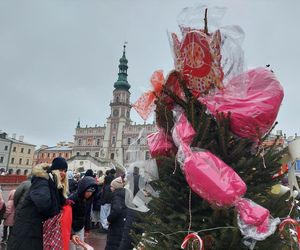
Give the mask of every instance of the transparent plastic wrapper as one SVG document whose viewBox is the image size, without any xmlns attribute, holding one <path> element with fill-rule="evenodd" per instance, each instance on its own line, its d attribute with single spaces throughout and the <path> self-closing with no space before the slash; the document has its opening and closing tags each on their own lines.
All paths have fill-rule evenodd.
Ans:
<svg viewBox="0 0 300 250">
<path fill-rule="evenodd" d="M 176 120 L 174 126 L 172 130 L 172 137 L 175 144 L 178 148 L 183 142 L 183 144 L 190 145 L 196 133 L 192 126 L 188 121 L 186 117 L 183 113 L 179 113 L 181 114 L 177 114 Z"/>
<path fill-rule="evenodd" d="M 126 175 L 125 198 L 125 203 L 128 208 L 142 212 L 146 212 L 150 210 L 147 205 L 153 196 L 157 198 L 158 194 L 150 185 L 151 181 L 157 180 L 159 178 L 158 173 L 157 165 L 155 159 L 151 159 L 144 161 L 138 161 L 131 164 L 128 166 Z"/>
<path fill-rule="evenodd" d="M 152 157 L 161 156 L 168 156 L 175 155 L 176 153 L 176 149 L 173 143 L 172 138 L 168 135 L 161 129 L 159 131 L 148 135 L 147 137 L 149 150 Z"/>
<path fill-rule="evenodd" d="M 268 210 L 252 201 L 252 200 L 241 198 L 236 205 L 238 225 L 241 232 L 244 236 L 257 240 L 263 240 L 274 233 L 276 230 L 277 226 L 280 222 L 280 218 L 273 218 L 270 214 L 269 210 Z"/>
<path fill-rule="evenodd" d="M 126 156 L 127 160 L 128 163 L 132 163 L 138 161 L 144 160 L 145 158 L 145 154 L 143 150 L 142 149 L 147 146 L 147 134 L 145 128 L 141 129 L 138 136 L 129 146 L 126 152 Z"/>
<path fill-rule="evenodd" d="M 244 39 L 244 31 L 238 26 L 228 26 L 220 27 L 221 20 L 225 14 L 226 8 L 214 7 L 208 9 L 207 16 L 207 23 L 204 22 L 205 12 L 206 6 L 200 5 L 192 8 L 186 8 L 178 15 L 178 22 L 181 33 L 181 37 L 174 33 L 169 33 L 169 38 L 174 58 L 175 70 L 182 72 L 189 88 L 195 91 L 198 91 L 200 95 L 205 94 L 216 88 L 221 90 L 224 84 L 232 77 L 242 72 L 244 67 L 244 55 L 241 46 Z M 207 30 L 204 29 L 207 24 Z"/>
<path fill-rule="evenodd" d="M 198 98 L 200 101 L 205 104 L 211 113 L 216 116 L 217 112 L 223 112 L 226 114 L 231 113 L 230 124 L 230 128 L 232 132 L 241 137 L 248 138 L 255 141 L 269 131 L 276 119 L 283 96 L 284 96 L 283 89 L 273 73 L 269 70 L 265 68 L 257 68 L 248 71 L 230 80 L 227 86 L 224 90 L 214 93 L 216 94 Z M 241 98 L 232 95 L 231 87 L 238 86 L 245 78 L 248 79 L 245 88 L 246 97 Z"/>
</svg>

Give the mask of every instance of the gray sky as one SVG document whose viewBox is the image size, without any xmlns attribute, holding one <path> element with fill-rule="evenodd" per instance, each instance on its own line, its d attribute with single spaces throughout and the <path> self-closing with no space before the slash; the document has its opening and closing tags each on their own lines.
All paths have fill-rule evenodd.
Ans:
<svg viewBox="0 0 300 250">
<path fill-rule="evenodd" d="M 27 0 L 0 0 L 0 128 L 10 134 L 25 135 L 25 141 L 38 145 L 45 144 L 50 146 L 61 140 L 72 141 L 78 119 L 79 117 L 83 126 L 103 125 L 110 112 L 109 103 L 112 98 L 113 85 L 117 78 L 119 60 L 122 54 L 123 41 L 128 41 L 127 56 L 129 61 L 128 78 L 131 88 L 131 102 L 135 101 L 142 93 L 150 87 L 149 78 L 154 70 L 163 69 L 166 75 L 173 67 L 173 60 L 168 40 L 167 31 L 178 31 L 176 18 L 182 8 L 206 1 L 158 0 Z M 299 74 L 300 38 L 298 24 L 300 20 L 300 0 L 209 0 L 210 5 L 228 7 L 222 25 L 236 24 L 242 27 L 246 35 L 243 45 L 247 67 L 271 65 L 285 90 L 285 96 L 278 117 L 279 124 L 275 129 L 282 129 L 287 135 L 300 134 L 300 119 L 298 102 L 300 78 Z M 139 123 L 143 122 L 133 110 L 131 119 Z"/>
</svg>

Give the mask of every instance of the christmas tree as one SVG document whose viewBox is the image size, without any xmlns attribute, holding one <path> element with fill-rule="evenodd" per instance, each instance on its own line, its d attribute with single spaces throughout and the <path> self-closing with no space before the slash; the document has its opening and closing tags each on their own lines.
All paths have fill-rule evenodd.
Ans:
<svg viewBox="0 0 300 250">
<path fill-rule="evenodd" d="M 276 141 L 270 146 L 265 146 L 264 142 L 276 124 L 274 123 L 283 95 L 282 90 L 278 84 L 273 85 L 275 77 L 272 72 L 262 68 L 232 76 L 230 81 L 225 87 L 222 82 L 231 77 L 221 61 L 222 36 L 219 30 L 209 33 L 207 26 L 207 12 L 205 12 L 204 29 L 196 29 L 188 27 L 181 27 L 183 38 L 181 42 L 172 34 L 175 59 L 175 70 L 171 72 L 159 88 L 152 92 L 155 97 L 155 105 L 156 123 L 161 133 L 165 135 L 165 141 L 173 137 L 175 145 L 172 149 L 167 148 L 164 153 L 155 153 L 156 148 L 150 147 L 151 154 L 156 158 L 159 174 L 159 180 L 151 181 L 151 186 L 159 192 L 159 196 L 152 198 L 148 205 L 150 211 L 141 215 L 141 221 L 134 226 L 143 230 L 143 235 L 133 235 L 134 241 L 145 249 L 180 249 L 183 239 L 190 233 L 200 236 L 203 243 L 202 249 L 298 249 L 298 243 L 287 228 L 281 234 L 275 229 L 265 237 L 261 238 L 252 237 L 241 232 L 240 217 L 237 204 L 242 197 L 250 200 L 270 211 L 270 222 L 276 217 L 275 228 L 279 223 L 279 218 L 283 219 L 289 216 L 295 216 L 294 199 L 289 199 L 289 194 L 276 196 L 271 193 L 271 188 L 280 181 L 273 177 L 279 170 L 282 164 L 282 158 L 287 152 L 278 148 Z M 242 195 L 234 195 L 235 202 L 226 204 L 222 201 L 218 202 L 208 190 L 198 190 L 195 186 L 207 183 L 205 179 L 198 178 L 195 184 L 190 182 L 193 177 L 193 173 L 188 180 L 187 159 L 199 151 L 201 157 L 204 152 L 208 152 L 232 169 L 243 180 L 239 183 L 246 183 L 247 191 L 241 191 Z M 185 145 L 189 153 L 181 147 L 184 141 L 176 142 L 173 131 L 175 126 L 180 123 L 174 114 L 179 112 L 187 118 L 188 124 L 192 127 L 193 135 L 189 143 Z M 235 82 L 241 83 L 247 76 L 246 84 L 251 84 L 251 91 L 241 97 L 241 93 L 237 96 L 231 89 L 237 90 Z M 256 99 L 258 95 L 263 95 L 267 92 L 271 94 L 264 96 L 268 101 L 276 99 L 269 110 L 262 110 L 266 107 Z M 188 244 L 189 249 L 200 249 L 200 240 L 195 237 Z M 219 183 L 226 181 L 231 185 L 230 181 L 222 179 L 215 179 L 207 174 L 214 186 L 223 186 Z M 261 111 L 263 119 L 254 116 L 249 109 L 254 105 L 256 113 Z M 269 83 L 271 90 L 261 88 L 262 78 Z M 229 191 L 221 190 L 226 197 L 236 190 Z M 255 94 L 250 93 L 256 85 L 260 86 Z M 134 107 L 142 114 L 140 102 Z M 254 230 L 259 235 L 259 229 Z M 202 47 L 197 51 L 197 46 Z M 220 167 L 219 172 L 224 171 Z"/>
</svg>

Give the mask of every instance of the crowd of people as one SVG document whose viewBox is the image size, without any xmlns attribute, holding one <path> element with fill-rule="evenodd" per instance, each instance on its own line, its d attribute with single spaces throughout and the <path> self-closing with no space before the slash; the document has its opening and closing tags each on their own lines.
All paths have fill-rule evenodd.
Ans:
<svg viewBox="0 0 300 250">
<path fill-rule="evenodd" d="M 129 232 L 133 229 L 133 221 L 137 218 L 136 212 L 128 208 L 125 203 L 125 187 L 126 179 L 125 175 L 118 176 L 115 169 L 107 170 L 105 174 L 100 171 L 97 176 L 90 168 L 83 176 L 68 169 L 68 165 L 65 159 L 61 157 L 56 157 L 50 166 L 45 163 L 39 164 L 33 168 L 31 176 L 25 181 L 20 184 L 15 190 L 11 190 L 7 201 L 5 203 L 0 191 L 0 222 L 3 222 L 3 234 L 1 243 L 6 244 L 7 250 L 33 249 L 31 250 L 50 249 L 77 250 L 82 248 L 85 238 L 91 229 L 97 230 L 100 233 L 107 234 L 106 246 L 104 250 L 128 250 L 133 249 L 133 243 Z M 139 176 L 138 171 L 134 171 L 134 195 L 138 190 L 138 181 Z"/>
</svg>

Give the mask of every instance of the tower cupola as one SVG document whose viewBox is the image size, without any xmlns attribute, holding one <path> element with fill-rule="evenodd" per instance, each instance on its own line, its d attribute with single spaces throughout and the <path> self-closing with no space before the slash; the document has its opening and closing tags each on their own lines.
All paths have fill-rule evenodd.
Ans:
<svg viewBox="0 0 300 250">
<path fill-rule="evenodd" d="M 123 54 L 119 61 L 120 62 L 119 67 L 118 79 L 114 84 L 114 88 L 116 89 L 129 90 L 131 86 L 130 85 L 127 80 L 127 77 L 128 61 L 126 57 L 126 46 L 124 43 L 123 50 Z"/>
</svg>

